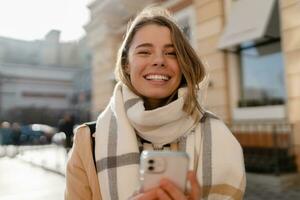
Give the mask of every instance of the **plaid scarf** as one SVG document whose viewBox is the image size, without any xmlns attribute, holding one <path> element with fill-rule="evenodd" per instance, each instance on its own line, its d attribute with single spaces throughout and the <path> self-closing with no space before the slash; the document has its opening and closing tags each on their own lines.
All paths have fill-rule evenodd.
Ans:
<svg viewBox="0 0 300 200">
<path fill-rule="evenodd" d="M 211 134 L 211 119 L 216 118 L 215 116 L 207 112 L 202 118 L 200 123 L 195 124 L 192 118 L 182 111 L 185 93 L 185 88 L 179 89 L 177 99 L 169 104 L 157 109 L 146 111 L 143 104 L 143 100 L 135 94 L 122 83 L 118 83 L 115 88 L 114 92 L 109 104 L 103 112 L 99 115 L 97 122 L 95 138 L 96 143 L 95 147 L 96 165 L 98 177 L 102 198 L 106 200 L 124 200 L 129 198 L 140 187 L 139 176 L 139 158 L 140 154 L 138 142 L 141 138 L 151 142 L 154 148 L 160 148 L 166 144 L 177 142 L 180 150 L 188 152 L 190 159 L 190 169 L 196 170 L 198 178 L 203 189 L 203 198 L 208 199 L 225 199 L 225 197 L 232 197 L 232 199 L 241 199 L 244 189 L 244 167 L 242 161 L 241 150 L 235 148 L 232 155 L 232 163 L 222 163 L 222 154 L 214 157 L 212 153 L 213 147 L 224 151 L 222 148 L 213 145 L 213 138 L 214 134 Z M 240 147 L 236 141 L 227 138 L 221 142 L 230 147 Z M 228 172 L 232 173 L 233 177 L 228 178 Z M 226 132 L 225 125 L 221 131 Z M 213 164 L 221 164 L 221 166 L 215 165 Z"/>
</svg>

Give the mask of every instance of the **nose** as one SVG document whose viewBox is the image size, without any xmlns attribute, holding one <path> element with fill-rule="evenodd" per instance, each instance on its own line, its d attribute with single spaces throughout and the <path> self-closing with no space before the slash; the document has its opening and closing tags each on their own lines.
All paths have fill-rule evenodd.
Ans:
<svg viewBox="0 0 300 200">
<path fill-rule="evenodd" d="M 163 53 L 157 53 L 155 54 L 154 55 L 153 62 L 153 66 L 155 66 L 164 67 L 165 65 L 165 61 Z"/>
</svg>

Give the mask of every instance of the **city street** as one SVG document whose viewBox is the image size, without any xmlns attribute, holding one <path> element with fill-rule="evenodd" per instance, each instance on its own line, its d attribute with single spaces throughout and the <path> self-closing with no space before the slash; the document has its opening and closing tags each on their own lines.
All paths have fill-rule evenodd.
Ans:
<svg viewBox="0 0 300 200">
<path fill-rule="evenodd" d="M 280 186 L 279 181 L 280 178 L 276 176 L 271 175 L 267 175 L 251 174 L 247 173 L 247 185 L 246 192 L 244 198 L 246 200 L 298 200 L 300 199 L 300 195 L 299 174 L 297 178 L 298 182 L 298 184 L 297 185 L 288 187 L 284 187 Z M 284 175 L 282 179 L 281 177 L 282 182 L 285 182 L 284 179 L 292 179 L 290 178 L 294 176 L 287 175 Z M 285 184 L 281 184 L 283 185 L 287 184 L 286 182 Z"/>
<path fill-rule="evenodd" d="M 49 146 L 23 147 L 19 149 L 19 154 L 14 158 L 4 157 L 0 158 L 0 200 L 63 200 L 63 196 L 65 184 L 65 177 L 64 179 L 66 159 L 67 157 L 65 149 L 54 145 L 47 145 Z M 247 188 L 244 200 L 264 200 L 268 199 L 273 200 L 296 200 L 300 199 L 300 185 L 286 188 L 280 186 L 280 181 L 289 182 L 286 180 L 291 180 L 292 175 L 286 175 L 279 177 L 272 175 L 263 175 L 247 173 Z"/>
<path fill-rule="evenodd" d="M 6 158 L 0 158 L 0 199 L 3 200 L 63 200 L 64 186 L 64 177 L 61 175 L 43 169 L 43 168 L 35 166 L 27 162 L 25 162 L 19 159 L 13 159 L 5 157 Z"/>
<path fill-rule="evenodd" d="M 82 195 L 84 200 L 89 200 L 83 190 L 94 190 L 95 182 L 101 182 L 100 196 L 110 195 L 113 200 L 125 200 L 139 184 L 139 157 L 141 153 L 133 151 L 138 145 L 138 149 L 186 149 L 189 156 L 189 169 L 194 169 L 198 177 L 201 194 L 197 200 L 224 200 L 241 198 L 245 200 L 300 200 L 300 0 L 142 0 L 138 1 L 120 0 L 50 0 L 46 1 L 30 0 L 2 0 L 0 4 L 0 200 L 64 200 L 66 181 L 68 190 L 75 185 L 76 195 L 71 195 L 73 200 Z M 167 165 L 178 175 L 177 165 L 148 159 L 146 168 L 153 172 Z M 81 131 L 81 125 L 89 125 L 88 129 Z"/>
</svg>

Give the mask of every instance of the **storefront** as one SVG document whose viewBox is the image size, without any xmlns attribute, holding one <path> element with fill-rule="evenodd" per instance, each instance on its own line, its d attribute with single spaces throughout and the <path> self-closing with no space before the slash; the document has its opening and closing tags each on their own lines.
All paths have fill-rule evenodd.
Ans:
<svg viewBox="0 0 300 200">
<path fill-rule="evenodd" d="M 299 170 L 300 168 L 300 70 L 300 63 L 298 57 L 300 57 L 300 0 L 200 0 L 152 1 L 148 0 L 142 1 L 138 4 L 120 0 L 111 1 L 93 1 L 89 7 L 91 11 L 91 20 L 86 27 L 89 43 L 93 53 L 93 71 L 92 108 L 94 117 L 103 110 L 111 95 L 115 82 L 113 75 L 116 53 L 123 35 L 126 29 L 127 22 L 135 13 L 146 5 L 155 2 L 171 10 L 206 66 L 210 80 L 205 102 L 207 108 L 215 113 L 228 123 L 235 135 L 245 148 L 246 154 L 248 146 L 253 154 L 253 147 L 258 155 L 263 151 L 267 157 L 276 157 L 270 164 L 291 162 L 290 169 L 279 169 L 279 171 L 294 171 L 296 162 Z M 283 158 L 277 156 L 284 154 Z"/>
</svg>

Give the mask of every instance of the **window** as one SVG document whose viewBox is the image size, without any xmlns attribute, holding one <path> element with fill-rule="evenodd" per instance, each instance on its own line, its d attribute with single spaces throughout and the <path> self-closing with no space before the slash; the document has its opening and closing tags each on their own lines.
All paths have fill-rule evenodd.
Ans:
<svg viewBox="0 0 300 200">
<path fill-rule="evenodd" d="M 284 104 L 286 98 L 284 78 L 284 67 L 283 58 L 281 50 L 280 41 L 269 43 L 263 45 L 255 46 L 250 47 L 248 43 L 246 46 L 248 46 L 240 51 L 241 61 L 241 99 L 239 103 L 239 107 L 263 106 L 268 105 L 277 105 Z"/>
<path fill-rule="evenodd" d="M 181 27 L 183 32 L 190 41 L 191 39 L 191 26 L 189 20 L 189 18 L 187 17 L 182 19 L 178 22 L 180 26 Z"/>
<path fill-rule="evenodd" d="M 196 41 L 195 34 L 196 36 L 195 30 L 196 32 L 195 23 L 195 17 L 194 8 L 193 6 L 189 6 L 175 13 L 175 16 L 174 16 L 178 23 L 178 24 L 181 28 L 186 36 L 190 42 L 191 45 L 195 47 Z"/>
</svg>

